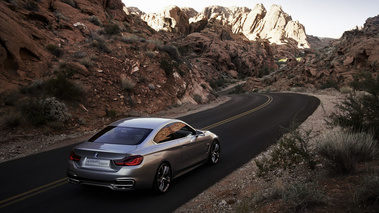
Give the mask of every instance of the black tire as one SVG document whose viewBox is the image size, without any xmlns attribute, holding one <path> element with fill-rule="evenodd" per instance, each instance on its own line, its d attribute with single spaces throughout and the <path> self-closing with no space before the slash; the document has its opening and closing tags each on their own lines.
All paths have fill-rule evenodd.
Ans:
<svg viewBox="0 0 379 213">
<path fill-rule="evenodd" d="M 210 149 L 208 161 L 209 164 L 213 165 L 217 164 L 220 158 L 220 145 L 219 141 L 215 140 L 216 141 L 213 141 L 211 146 Z"/>
<path fill-rule="evenodd" d="M 165 162 L 159 166 L 154 179 L 153 188 L 154 192 L 159 193 L 157 194 L 162 194 L 166 192 L 169 189 L 172 177 L 171 176 L 171 169 L 169 164 Z"/>
</svg>

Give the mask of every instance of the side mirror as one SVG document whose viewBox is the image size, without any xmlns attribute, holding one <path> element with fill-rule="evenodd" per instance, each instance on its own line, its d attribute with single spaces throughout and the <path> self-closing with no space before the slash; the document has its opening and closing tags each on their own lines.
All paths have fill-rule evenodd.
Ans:
<svg viewBox="0 0 379 213">
<path fill-rule="evenodd" d="M 196 137 L 201 136 L 205 136 L 204 132 L 198 130 L 197 132 L 196 130 Z"/>
</svg>

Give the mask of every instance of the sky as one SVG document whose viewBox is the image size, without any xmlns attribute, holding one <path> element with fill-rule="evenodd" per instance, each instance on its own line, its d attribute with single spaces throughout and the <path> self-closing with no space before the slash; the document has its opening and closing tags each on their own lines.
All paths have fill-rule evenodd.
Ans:
<svg viewBox="0 0 379 213">
<path fill-rule="evenodd" d="M 152 0 L 122 0 L 126 7 L 130 6 L 137 7 L 145 13 L 155 13 L 170 5 L 175 5 L 181 7 L 191 7 L 200 13 L 206 6 L 218 5 L 226 7 L 235 6 L 241 6 L 253 9 L 257 3 L 262 3 L 266 9 L 268 11 L 273 4 L 281 5 L 284 12 L 290 15 L 295 22 L 297 20 L 304 25 L 307 34 L 321 37 L 340 38 L 344 31 L 351 30 L 357 26 L 360 27 L 364 24 L 367 18 L 379 15 L 379 0 L 166 0 L 162 1 Z"/>
</svg>

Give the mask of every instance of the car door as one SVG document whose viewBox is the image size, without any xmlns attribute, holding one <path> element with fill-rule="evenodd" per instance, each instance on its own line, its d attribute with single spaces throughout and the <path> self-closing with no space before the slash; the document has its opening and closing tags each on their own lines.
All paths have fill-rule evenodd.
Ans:
<svg viewBox="0 0 379 213">
<path fill-rule="evenodd" d="M 178 140 L 174 135 L 170 127 L 171 124 L 164 126 L 155 136 L 153 140 L 156 144 L 154 146 L 151 150 L 151 151 L 158 161 L 167 161 L 171 164 L 173 171 L 174 172 L 183 169 L 183 166 L 181 153 L 182 149 L 181 145 Z"/>
<path fill-rule="evenodd" d="M 199 137 L 194 129 L 183 123 L 177 122 L 170 126 L 172 131 L 174 135 L 178 140 L 182 148 L 181 150 L 183 166 L 185 169 L 194 165 L 206 158 L 208 148 L 207 144 L 204 140 L 203 137 Z"/>
</svg>

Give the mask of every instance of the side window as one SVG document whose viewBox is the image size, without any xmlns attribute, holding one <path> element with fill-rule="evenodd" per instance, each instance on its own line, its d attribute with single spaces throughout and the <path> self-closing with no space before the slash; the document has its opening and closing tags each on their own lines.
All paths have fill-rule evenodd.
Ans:
<svg viewBox="0 0 379 213">
<path fill-rule="evenodd" d="M 180 138 L 185 137 L 191 134 L 195 134 L 195 131 L 191 128 L 183 123 L 178 122 L 176 123 L 175 123 L 170 126 L 175 137 L 176 138 Z"/>
<path fill-rule="evenodd" d="M 159 131 L 154 138 L 154 140 L 156 143 L 160 143 L 174 139 L 175 139 L 173 134 L 169 125 L 166 126 Z"/>
</svg>

